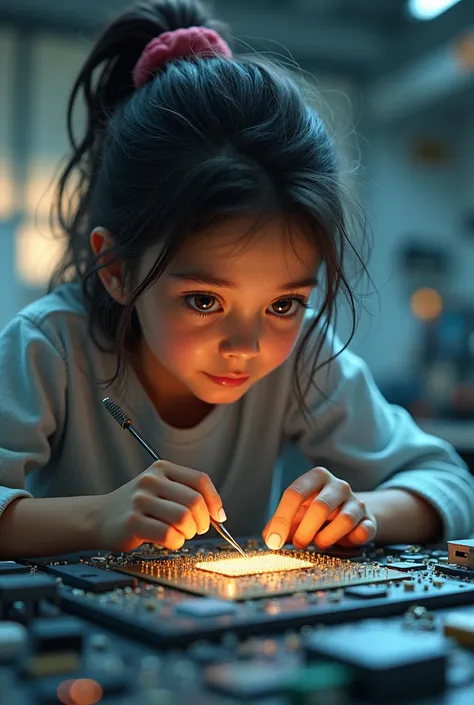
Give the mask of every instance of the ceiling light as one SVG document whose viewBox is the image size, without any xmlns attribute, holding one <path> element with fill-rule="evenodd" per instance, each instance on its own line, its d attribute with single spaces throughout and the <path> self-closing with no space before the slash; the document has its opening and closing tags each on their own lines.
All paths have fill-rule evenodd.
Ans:
<svg viewBox="0 0 474 705">
<path fill-rule="evenodd" d="M 417 20 L 432 20 L 445 12 L 458 3 L 461 0 L 408 0 L 408 9 L 410 14 Z"/>
</svg>

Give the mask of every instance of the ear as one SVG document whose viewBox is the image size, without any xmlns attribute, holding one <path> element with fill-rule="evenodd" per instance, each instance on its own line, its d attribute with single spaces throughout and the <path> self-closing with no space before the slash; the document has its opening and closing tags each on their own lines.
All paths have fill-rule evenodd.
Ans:
<svg viewBox="0 0 474 705">
<path fill-rule="evenodd" d="M 97 273 L 101 280 L 104 287 L 112 298 L 118 303 L 124 305 L 126 298 L 125 275 L 125 268 L 122 261 L 115 259 L 114 253 L 110 251 L 114 244 L 113 238 L 110 231 L 102 227 L 95 227 L 90 236 L 90 244 L 93 251 L 97 258 L 97 263 L 103 267 Z"/>
</svg>

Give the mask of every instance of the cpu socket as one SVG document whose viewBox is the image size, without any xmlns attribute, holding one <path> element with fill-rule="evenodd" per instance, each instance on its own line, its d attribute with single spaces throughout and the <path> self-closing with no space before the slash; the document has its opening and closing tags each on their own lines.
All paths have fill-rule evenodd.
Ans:
<svg viewBox="0 0 474 705">
<path fill-rule="evenodd" d="M 246 559 L 233 553 L 199 556 L 180 557 L 172 560 L 140 560 L 120 565 L 117 569 L 143 580 L 157 583 L 194 594 L 229 600 L 244 600 L 269 597 L 300 592 L 326 590 L 348 586 L 400 580 L 408 576 L 404 573 L 377 564 L 359 563 L 304 551 L 252 551 Z"/>
</svg>

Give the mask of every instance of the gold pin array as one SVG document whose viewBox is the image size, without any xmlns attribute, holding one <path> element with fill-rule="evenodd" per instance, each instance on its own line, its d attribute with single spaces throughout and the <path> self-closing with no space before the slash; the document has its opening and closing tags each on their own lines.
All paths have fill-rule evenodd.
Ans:
<svg viewBox="0 0 474 705">
<path fill-rule="evenodd" d="M 156 583 L 195 594 L 234 600 L 244 600 L 288 594 L 311 592 L 393 580 L 400 581 L 410 576 L 376 563 L 357 563 L 331 556 L 305 551 L 286 551 L 276 552 L 249 550 L 249 558 L 243 559 L 232 552 L 221 552 L 204 555 L 193 553 L 178 556 L 170 554 L 154 559 L 131 558 L 127 563 L 116 567 L 116 569 L 151 583 Z"/>
</svg>

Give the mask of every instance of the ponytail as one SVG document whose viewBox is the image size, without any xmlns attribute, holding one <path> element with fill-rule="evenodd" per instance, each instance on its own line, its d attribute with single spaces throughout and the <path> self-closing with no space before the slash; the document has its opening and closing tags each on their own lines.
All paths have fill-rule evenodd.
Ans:
<svg viewBox="0 0 474 705">
<path fill-rule="evenodd" d="M 72 153 L 59 177 L 51 212 L 52 227 L 58 226 L 67 239 L 65 256 L 50 280 L 49 290 L 66 280 L 82 281 L 94 265 L 95 260 L 89 244 L 90 231 L 96 224 L 90 221 L 90 203 L 99 167 L 108 124 L 117 107 L 125 102 L 135 91 L 133 72 L 146 44 L 164 32 L 192 26 L 205 26 L 225 36 L 226 28 L 221 22 L 212 19 L 205 7 L 197 0 L 141 0 L 111 23 L 94 45 L 73 86 L 67 108 L 67 133 Z M 76 111 L 80 104 L 85 106 L 85 124 L 79 128 L 75 125 Z"/>
</svg>

